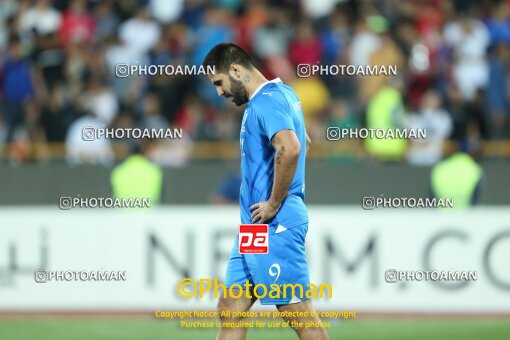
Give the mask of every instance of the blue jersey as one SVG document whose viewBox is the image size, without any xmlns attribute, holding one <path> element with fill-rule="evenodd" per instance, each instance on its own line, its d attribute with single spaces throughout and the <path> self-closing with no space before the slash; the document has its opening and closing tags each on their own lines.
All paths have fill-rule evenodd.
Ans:
<svg viewBox="0 0 510 340">
<path fill-rule="evenodd" d="M 241 170 L 242 180 L 240 194 L 241 220 L 243 224 L 251 223 L 251 213 L 249 209 L 253 204 L 269 200 L 272 191 L 274 176 L 274 164 L 275 150 L 271 142 L 274 135 L 281 130 L 291 130 L 295 132 L 301 145 L 301 150 L 295 175 L 289 188 L 288 193 L 275 217 L 265 223 L 270 224 L 270 233 L 274 233 L 275 229 L 280 225 L 288 229 L 308 222 L 308 213 L 304 203 L 305 189 L 306 134 L 303 115 L 299 99 L 292 89 L 278 78 L 272 81 L 265 83 L 255 91 L 249 101 L 243 117 L 240 135 L 241 163 Z"/>
</svg>

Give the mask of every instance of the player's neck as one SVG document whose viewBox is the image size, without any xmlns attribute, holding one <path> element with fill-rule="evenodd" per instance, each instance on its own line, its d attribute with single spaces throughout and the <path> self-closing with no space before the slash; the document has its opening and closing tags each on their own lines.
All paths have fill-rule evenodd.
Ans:
<svg viewBox="0 0 510 340">
<path fill-rule="evenodd" d="M 246 75 L 244 81 L 246 89 L 248 93 L 248 97 L 251 98 L 252 94 L 263 84 L 268 81 L 257 69 L 256 71 L 250 73 L 250 74 Z"/>
</svg>

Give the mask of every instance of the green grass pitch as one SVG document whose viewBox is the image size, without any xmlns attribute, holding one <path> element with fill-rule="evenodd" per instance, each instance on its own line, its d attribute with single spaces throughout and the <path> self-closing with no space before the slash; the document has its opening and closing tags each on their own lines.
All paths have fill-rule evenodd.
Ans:
<svg viewBox="0 0 510 340">
<path fill-rule="evenodd" d="M 50 317 L 35 319 L 0 319 L 0 339 L 16 340 L 34 339 L 43 340 L 61 340 L 65 339 L 82 340 L 100 339 L 105 340 L 149 339 L 153 340 L 164 339 L 215 339 L 217 329 L 183 329 L 176 321 L 138 318 L 55 318 Z M 328 330 L 331 339 L 389 339 L 393 340 L 404 339 L 420 340 L 425 339 L 446 339 L 450 340 L 459 339 L 467 340 L 474 339 L 510 339 L 510 320 L 401 320 L 395 319 L 373 320 L 358 320 L 333 322 Z M 265 340 L 276 339 L 280 340 L 297 339 L 295 333 L 290 329 L 276 329 L 261 328 L 248 330 L 248 340 Z"/>
</svg>

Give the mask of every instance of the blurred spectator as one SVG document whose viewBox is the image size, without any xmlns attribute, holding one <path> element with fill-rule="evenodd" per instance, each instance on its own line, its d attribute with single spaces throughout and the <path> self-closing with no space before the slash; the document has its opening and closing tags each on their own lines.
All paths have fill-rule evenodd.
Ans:
<svg viewBox="0 0 510 340">
<path fill-rule="evenodd" d="M 40 112 L 34 100 L 29 100 L 24 103 L 25 119 L 25 124 L 16 127 L 14 131 L 12 140 L 9 148 L 7 149 L 9 158 L 12 163 L 23 163 L 31 160 L 35 158 L 44 157 L 44 134 L 38 122 Z"/>
<path fill-rule="evenodd" d="M 60 38 L 63 45 L 67 47 L 72 44 L 87 44 L 92 42 L 94 36 L 95 22 L 94 18 L 91 13 L 88 12 L 87 7 L 87 2 L 84 0 L 72 0 L 67 11 L 64 12 L 60 27 Z"/>
<path fill-rule="evenodd" d="M 291 62 L 296 66 L 300 64 L 317 64 L 323 57 L 323 46 L 321 41 L 314 31 L 313 24 L 309 19 L 303 19 L 297 24 L 296 28 L 295 39 L 290 43 L 288 52 Z"/>
<path fill-rule="evenodd" d="M 96 23 L 97 25 L 96 27 L 94 41 L 100 41 L 105 38 L 110 37 L 116 34 L 116 30 L 119 24 L 120 20 L 116 13 L 114 11 L 113 3 L 108 0 L 99 2 L 95 10 Z"/>
<path fill-rule="evenodd" d="M 333 98 L 327 110 L 328 115 L 326 121 L 326 128 L 321 128 L 321 134 L 328 128 L 333 127 L 337 127 L 341 129 L 355 129 L 360 127 L 356 114 L 345 100 L 338 98 Z M 336 163 L 352 162 L 354 156 L 343 150 L 339 151 L 333 151 L 328 155 L 330 160 L 334 161 Z M 311 130 L 309 126 L 306 127 L 310 135 L 318 136 L 319 132 Z"/>
<path fill-rule="evenodd" d="M 355 65 L 369 65 L 370 60 L 370 56 L 381 46 L 381 40 L 379 36 L 370 28 L 369 23 L 369 17 L 365 18 L 361 18 L 356 22 L 355 29 L 350 48 L 350 54 L 349 63 Z"/>
<path fill-rule="evenodd" d="M 14 131 L 16 127 L 25 123 L 25 113 L 24 106 L 27 101 L 35 96 L 32 69 L 31 65 L 23 54 L 22 45 L 18 37 L 12 37 L 9 43 L 7 55 L 3 63 L 3 84 L 4 106 L 4 119 L 7 130 L 6 142 L 12 141 Z"/>
<path fill-rule="evenodd" d="M 162 35 L 159 41 L 149 53 L 148 57 L 150 65 L 170 65 L 175 63 L 172 57 L 170 49 L 168 47 L 168 35 Z M 157 75 L 157 77 L 163 77 L 166 75 Z"/>
<path fill-rule="evenodd" d="M 269 15 L 266 5 L 264 3 L 257 0 L 249 0 L 244 2 L 245 7 L 244 12 L 238 19 L 236 23 L 238 35 L 237 39 L 238 45 L 246 51 L 251 51 L 251 40 L 254 33 L 258 31 L 260 27 L 267 23 Z"/>
<path fill-rule="evenodd" d="M 434 166 L 431 175 L 431 189 L 434 198 L 453 199 L 454 208 L 463 209 L 475 204 L 480 200 L 483 182 L 483 169 L 477 163 L 472 156 L 464 152 L 458 152 Z"/>
<path fill-rule="evenodd" d="M 452 84 L 448 90 L 448 103 L 447 109 L 450 113 L 452 117 L 453 127 L 453 131 L 452 135 L 453 139 L 457 141 L 461 141 L 465 139 L 467 134 L 467 128 L 468 122 L 470 118 L 466 109 L 466 105 L 461 95 L 460 91 L 456 85 Z"/>
<path fill-rule="evenodd" d="M 137 126 L 134 114 L 130 108 L 124 107 L 115 118 L 111 125 L 111 128 L 116 129 L 130 129 L 137 128 Z M 116 138 L 111 142 L 125 144 L 131 150 L 137 143 L 137 141 L 126 134 L 120 138 Z"/>
<path fill-rule="evenodd" d="M 491 17 L 488 18 L 487 22 L 487 26 L 490 36 L 491 43 L 503 43 L 510 44 L 510 4 L 506 1 L 496 1 L 493 6 L 491 10 Z"/>
<path fill-rule="evenodd" d="M 190 58 L 191 65 L 201 65 L 209 50 L 219 43 L 234 40 L 234 33 L 232 29 L 234 25 L 232 14 L 227 10 L 215 7 L 204 10 L 203 19 L 196 28 L 194 44 Z M 208 79 L 204 77 L 200 77 L 197 82 L 197 87 L 200 97 L 217 106 L 221 106 L 225 104 L 223 100 L 217 96 L 215 89 L 211 87 Z"/>
<path fill-rule="evenodd" d="M 241 123 L 242 115 L 238 112 L 237 108 L 230 107 L 220 114 L 218 118 L 218 123 L 217 132 L 219 140 L 232 141 L 237 141 L 239 138 L 239 127 Z"/>
<path fill-rule="evenodd" d="M 419 112 L 415 114 L 411 114 L 408 119 L 407 127 L 410 129 L 424 129 L 426 132 L 426 139 L 411 139 L 408 151 L 407 158 L 410 163 L 414 165 L 428 166 L 436 163 L 442 159 L 444 142 L 449 136 L 452 130 L 452 125 L 451 118 L 447 111 L 441 105 L 441 100 L 437 92 L 430 90 L 422 97 L 422 102 Z"/>
<path fill-rule="evenodd" d="M 87 90 L 82 95 L 81 99 L 83 107 L 92 112 L 96 118 L 98 118 L 105 126 L 109 126 L 118 113 L 118 104 L 117 99 L 111 89 L 106 86 L 103 80 L 96 76 L 91 76 L 88 82 Z"/>
<path fill-rule="evenodd" d="M 184 130 L 182 139 L 161 140 L 153 144 L 150 150 L 146 155 L 154 162 L 159 165 L 165 166 L 178 167 L 184 165 L 188 160 L 193 144 L 188 134 Z M 140 125 L 141 128 L 152 129 L 174 129 L 168 123 L 162 115 L 159 97 L 154 93 L 148 93 L 143 100 L 142 107 L 142 119 Z"/>
<path fill-rule="evenodd" d="M 490 139 L 502 139 L 506 136 L 505 128 L 508 121 L 509 107 L 508 76 L 508 72 L 510 68 L 510 42 L 500 42 L 493 45 L 493 54 L 490 59 L 489 68 L 489 80 L 487 90 L 486 103 L 488 110 L 488 115 L 487 119 L 490 127 Z"/>
<path fill-rule="evenodd" d="M 313 0 L 302 0 L 302 4 L 307 14 L 308 14 L 315 18 L 321 17 L 326 15 L 331 12 L 335 4 L 339 1 L 333 0 L 319 0 L 321 1 Z"/>
<path fill-rule="evenodd" d="M 252 45 L 253 51 L 258 58 L 263 59 L 270 57 L 277 56 L 287 55 L 288 47 L 289 42 L 292 36 L 291 21 L 287 12 L 284 8 L 278 7 L 272 7 L 268 9 L 269 18 L 267 23 L 254 32 L 252 40 Z"/>
<path fill-rule="evenodd" d="M 41 117 L 41 125 L 44 131 L 46 142 L 64 142 L 68 128 L 75 115 L 74 109 L 66 97 L 65 89 L 61 86 L 55 86 L 51 91 L 49 95 L 49 100 L 43 107 Z"/>
<path fill-rule="evenodd" d="M 64 80 L 64 71 L 66 58 L 65 53 L 61 48 L 56 35 L 54 34 L 35 36 L 35 42 L 32 54 L 32 59 L 36 68 L 37 73 L 44 82 L 45 90 L 50 90 L 58 83 L 62 83 Z"/>
<path fill-rule="evenodd" d="M 167 122 L 161 114 L 161 107 L 159 99 L 156 94 L 152 93 L 148 93 L 143 100 L 142 107 L 142 118 L 141 127 L 148 129 L 162 129 L 167 127 Z"/>
<path fill-rule="evenodd" d="M 464 99 L 469 101 L 474 99 L 477 89 L 485 87 L 488 80 L 488 67 L 486 59 L 486 50 L 489 45 L 489 33 L 485 25 L 480 21 L 467 16 L 463 14 L 459 19 L 446 25 L 444 31 L 444 37 L 446 42 L 453 48 L 454 52 L 453 77 Z"/>
<path fill-rule="evenodd" d="M 129 52 L 137 58 L 141 58 L 145 57 L 149 50 L 155 46 L 161 37 L 161 29 L 157 22 L 151 19 L 149 12 L 146 8 L 142 7 L 138 9 L 134 18 L 129 19 L 120 25 L 119 30 L 119 37 L 129 50 Z"/>
<path fill-rule="evenodd" d="M 89 111 L 88 113 L 74 121 L 67 132 L 66 139 L 67 160 L 72 165 L 89 164 L 110 165 L 113 161 L 113 155 L 109 140 L 103 137 L 84 140 L 84 130 L 85 128 L 96 131 L 99 129 L 106 127 L 104 123 L 96 117 Z"/>
<path fill-rule="evenodd" d="M 175 0 L 171 1 L 163 0 L 149 0 L 149 6 L 151 15 L 160 22 L 166 24 L 174 21 L 178 19 L 183 10 L 185 2 L 184 0 Z"/>
<path fill-rule="evenodd" d="M 163 173 L 161 168 L 149 160 L 147 156 L 152 146 L 152 142 L 144 142 L 141 146 L 137 146 L 131 155 L 123 162 L 119 165 L 115 166 L 111 174 L 111 185 L 114 198 L 137 199 L 150 199 L 152 206 L 156 205 L 162 201 L 163 185 Z"/>
<path fill-rule="evenodd" d="M 214 194 L 211 199 L 211 203 L 219 205 L 228 204 L 239 204 L 239 194 L 241 183 L 241 179 L 239 175 L 234 173 L 230 173 L 222 179 Z"/>
<path fill-rule="evenodd" d="M 234 36 L 231 26 L 233 25 L 232 18 L 229 11 L 218 8 L 209 8 L 204 15 L 204 20 L 202 24 L 197 30 L 196 35 L 195 47 L 191 57 L 191 63 L 195 65 L 200 65 L 209 51 L 216 45 L 222 42 L 233 40 Z"/>
<path fill-rule="evenodd" d="M 407 76 L 406 101 L 411 108 L 414 109 L 420 106 L 421 99 L 425 92 L 436 82 L 440 84 L 443 79 L 447 77 L 449 69 L 443 69 L 445 66 L 443 62 L 444 59 L 450 58 L 450 54 L 443 52 L 450 50 L 442 45 L 440 36 L 441 32 L 438 15 L 433 10 L 430 18 L 426 18 L 424 12 L 416 24 L 411 19 L 404 20 L 395 28 L 395 43 L 400 49 L 402 58 L 398 64 L 398 70 L 399 74 L 403 74 Z M 441 84 L 436 87 L 440 88 Z"/>
<path fill-rule="evenodd" d="M 194 139 L 215 139 L 217 136 L 216 113 L 212 108 L 204 106 L 204 102 L 197 100 L 195 96 L 190 95 L 185 98 L 184 105 L 177 114 L 176 121 L 177 125 L 183 128 L 184 131 Z"/>
<path fill-rule="evenodd" d="M 0 17 L 2 21 L 6 21 L 7 19 L 8 18 L 15 14 L 18 5 L 18 1 L 16 0 L 5 0 L 0 2 Z"/>
<path fill-rule="evenodd" d="M 37 0 L 36 5 L 30 8 L 25 12 L 21 14 L 20 20 L 21 30 L 25 32 L 30 32 L 33 30 L 40 35 L 46 35 L 56 33 L 61 23 L 61 14 L 51 6 L 52 2 L 51 0 Z"/>
<path fill-rule="evenodd" d="M 301 105 L 305 120 L 305 125 L 312 125 L 312 121 L 317 120 L 322 111 L 325 110 L 329 102 L 329 92 L 323 80 L 315 75 L 310 77 L 304 77 L 296 78 L 287 84 L 292 87 L 300 99 Z"/>
<path fill-rule="evenodd" d="M 352 110 L 349 106 L 347 102 L 342 99 L 338 98 L 333 98 L 329 106 L 328 110 L 327 124 L 326 122 L 327 127 L 337 127 L 341 129 L 346 128 L 351 129 L 359 127 L 359 123 L 356 116 Z"/>
<path fill-rule="evenodd" d="M 387 33 L 388 27 L 387 19 L 377 16 L 367 18 L 368 26 L 374 31 L 379 33 L 378 38 L 378 46 L 370 52 L 367 51 L 368 55 L 363 56 L 363 65 L 368 64 L 368 65 L 389 66 L 395 65 L 397 68 L 397 72 L 404 72 L 405 61 L 404 57 L 391 36 Z M 362 102 L 367 101 L 385 85 L 392 76 L 379 75 L 360 77 L 359 82 L 359 97 Z"/>
<path fill-rule="evenodd" d="M 89 70 L 90 51 L 88 51 L 84 45 L 74 44 L 76 45 L 71 45 L 67 51 L 67 56 L 66 63 L 64 67 L 64 73 L 70 89 L 74 96 L 80 96 L 84 90 L 85 86 L 87 85 L 84 81 Z"/>
<path fill-rule="evenodd" d="M 397 129 L 401 129 L 405 127 L 405 114 L 401 92 L 401 80 L 397 79 L 390 82 L 375 94 L 368 104 L 366 122 L 367 120 L 367 128 L 388 130 Z M 407 140 L 397 138 L 389 139 L 366 138 L 364 142 L 368 152 L 377 159 L 390 162 L 402 160 L 405 155 L 407 148 Z"/>
<path fill-rule="evenodd" d="M 185 25 L 181 22 L 175 22 L 175 23 L 168 25 L 166 31 L 166 36 L 164 41 L 168 44 L 170 54 L 173 58 L 178 60 L 183 63 L 186 61 L 186 58 L 192 49 L 193 47 L 193 33 L 189 27 Z"/>
<path fill-rule="evenodd" d="M 164 139 L 159 141 L 148 153 L 150 160 L 159 165 L 167 167 L 179 167 L 184 166 L 188 162 L 193 146 L 193 140 L 183 131 L 183 139 Z M 175 127 L 169 126 L 171 130 Z"/>
<path fill-rule="evenodd" d="M 128 46 L 120 42 L 117 36 L 112 36 L 107 39 L 107 45 L 104 56 L 104 62 L 107 69 L 110 70 L 109 75 L 110 76 L 109 81 L 116 96 L 122 101 L 137 99 L 139 97 L 132 98 L 128 97 L 133 93 L 137 93 L 141 87 L 141 77 L 135 75 L 127 77 L 118 77 L 118 65 L 123 65 L 122 67 L 131 65 L 140 64 L 145 65 L 149 63 L 147 58 L 140 58 L 134 54 L 132 54 Z"/>
<path fill-rule="evenodd" d="M 486 90 L 482 89 L 478 89 L 476 93 L 473 101 L 466 103 L 466 109 L 469 121 L 468 132 L 468 138 L 476 138 L 478 144 L 482 139 L 488 139 L 487 115 L 486 104 L 484 99 L 486 98 Z M 470 132 L 473 136 L 469 136 Z"/>
<path fill-rule="evenodd" d="M 285 56 L 272 56 L 265 59 L 264 67 L 266 71 L 266 78 L 268 79 L 281 78 L 285 84 L 295 79 L 297 69 L 295 65 L 292 65 L 289 59 Z"/>
<path fill-rule="evenodd" d="M 349 20 L 345 12 L 339 7 L 329 16 L 326 25 L 321 33 L 321 40 L 324 50 L 322 63 L 329 64 L 334 64 L 342 55 L 345 51 L 346 46 L 349 40 L 350 31 L 349 24 Z"/>
</svg>

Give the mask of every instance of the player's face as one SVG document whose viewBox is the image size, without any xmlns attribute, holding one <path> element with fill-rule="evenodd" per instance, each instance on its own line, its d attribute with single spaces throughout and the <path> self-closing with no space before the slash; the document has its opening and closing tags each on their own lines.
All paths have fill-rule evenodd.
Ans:
<svg viewBox="0 0 510 340">
<path fill-rule="evenodd" d="M 230 74 L 219 73 L 212 76 L 211 80 L 216 89 L 219 96 L 223 96 L 229 99 L 233 102 L 238 106 L 240 106 L 248 102 L 248 93 L 242 82 L 242 81 L 236 79 Z"/>
</svg>

